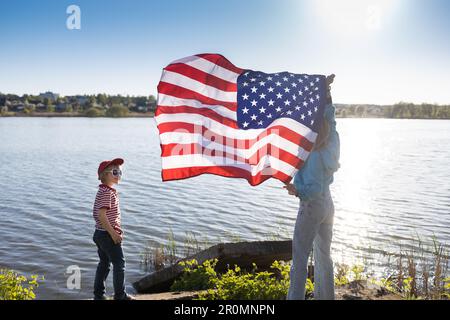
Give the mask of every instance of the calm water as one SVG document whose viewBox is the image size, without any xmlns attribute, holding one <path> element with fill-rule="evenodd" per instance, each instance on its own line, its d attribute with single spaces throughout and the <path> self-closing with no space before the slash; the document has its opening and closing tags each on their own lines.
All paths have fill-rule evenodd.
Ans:
<svg viewBox="0 0 450 320">
<path fill-rule="evenodd" d="M 94 227 L 91 210 L 98 184 L 96 173 L 98 162 L 118 156 L 125 158 L 123 183 L 117 187 L 120 193 L 123 224 L 126 235 L 124 246 L 127 262 L 127 286 L 145 274 L 140 263 L 142 253 L 149 242 L 156 245 L 167 244 L 168 233 L 172 230 L 176 240 L 184 241 L 187 232 L 193 233 L 198 239 L 206 238 L 212 242 L 234 238 L 245 240 L 266 240 L 277 234 L 283 238 L 291 238 L 299 201 L 287 194 L 278 181 L 268 181 L 257 187 L 250 187 L 245 180 L 206 175 L 182 181 L 162 183 L 160 177 L 159 141 L 153 119 L 17 118 L 0 118 L 0 236 L 0 265 L 23 273 L 44 275 L 46 279 L 38 291 L 38 299 L 67 299 L 90 298 L 97 258 L 95 246 L 91 240 Z M 450 121 L 430 120 L 344 119 L 338 121 L 342 144 L 341 168 L 332 187 L 336 210 L 333 249 L 335 261 L 358 262 L 363 261 L 378 272 L 383 272 L 386 261 L 380 257 L 384 253 L 397 252 L 400 244 L 413 247 L 416 234 L 427 240 L 433 235 L 442 242 L 450 244 Z M 81 290 L 69 290 L 66 286 L 66 268 L 77 264 L 81 269 Z"/>
</svg>

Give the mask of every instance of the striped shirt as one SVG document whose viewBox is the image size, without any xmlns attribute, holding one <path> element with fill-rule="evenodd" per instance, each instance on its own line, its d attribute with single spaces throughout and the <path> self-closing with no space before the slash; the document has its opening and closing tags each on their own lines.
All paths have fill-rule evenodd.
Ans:
<svg viewBox="0 0 450 320">
<path fill-rule="evenodd" d="M 100 184 L 95 200 L 93 208 L 93 216 L 96 223 L 95 228 L 99 230 L 105 231 L 100 222 L 99 215 L 99 210 L 106 207 L 106 216 L 110 224 L 115 230 L 121 234 L 123 233 L 121 226 L 121 216 L 119 204 L 119 199 L 118 194 L 116 190 L 104 184 Z"/>
</svg>

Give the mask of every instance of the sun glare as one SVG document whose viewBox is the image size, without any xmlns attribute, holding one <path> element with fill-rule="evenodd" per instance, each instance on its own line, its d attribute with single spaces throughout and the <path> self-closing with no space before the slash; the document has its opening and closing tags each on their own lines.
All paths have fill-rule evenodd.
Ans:
<svg viewBox="0 0 450 320">
<path fill-rule="evenodd" d="M 386 17 L 386 14 L 392 11 L 398 0 L 317 0 L 314 3 L 317 15 L 325 21 L 325 25 L 333 31 L 343 36 L 358 35 L 371 31 L 381 30 L 383 26 L 383 22 Z"/>
</svg>

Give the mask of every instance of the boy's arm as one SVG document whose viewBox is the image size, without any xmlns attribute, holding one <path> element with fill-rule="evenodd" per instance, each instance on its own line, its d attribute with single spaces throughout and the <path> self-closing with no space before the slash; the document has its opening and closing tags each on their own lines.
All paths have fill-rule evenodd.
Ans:
<svg viewBox="0 0 450 320">
<path fill-rule="evenodd" d="M 99 210 L 99 219 L 102 226 L 110 235 L 113 240 L 116 244 L 121 242 L 122 238 L 113 228 L 109 222 L 106 215 L 106 208 L 102 208 L 100 209 Z"/>
</svg>

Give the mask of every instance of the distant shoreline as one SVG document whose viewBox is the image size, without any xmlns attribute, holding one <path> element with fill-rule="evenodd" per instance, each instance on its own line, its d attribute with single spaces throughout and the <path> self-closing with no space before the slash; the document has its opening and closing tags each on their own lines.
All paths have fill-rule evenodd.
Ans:
<svg viewBox="0 0 450 320">
<path fill-rule="evenodd" d="M 154 117 L 154 112 L 140 113 L 129 113 L 125 116 L 118 116 L 116 117 L 100 115 L 101 116 L 87 116 L 84 114 L 63 112 L 61 113 L 35 112 L 27 114 L 23 113 L 11 112 L 9 114 L 5 114 L 0 117 L 21 117 L 25 118 L 30 117 L 45 117 L 49 118 L 53 117 L 58 118 L 150 118 Z"/>
<path fill-rule="evenodd" d="M 130 113 L 125 116 L 114 116 L 116 117 L 102 115 L 96 116 L 86 116 L 85 114 L 71 113 L 64 113 L 66 112 L 58 113 L 36 112 L 28 114 L 14 112 L 10 112 L 7 114 L 0 115 L 0 118 L 40 118 L 104 118 L 109 118 L 113 119 L 122 118 L 154 118 L 154 112 L 140 113 Z M 356 115 L 351 115 L 343 116 L 339 114 L 336 114 L 336 118 L 341 119 L 398 119 L 421 120 L 450 120 L 449 118 L 437 118 L 415 117 L 402 117 L 394 118 L 382 116 L 368 115 L 364 115 L 360 116 Z"/>
</svg>

